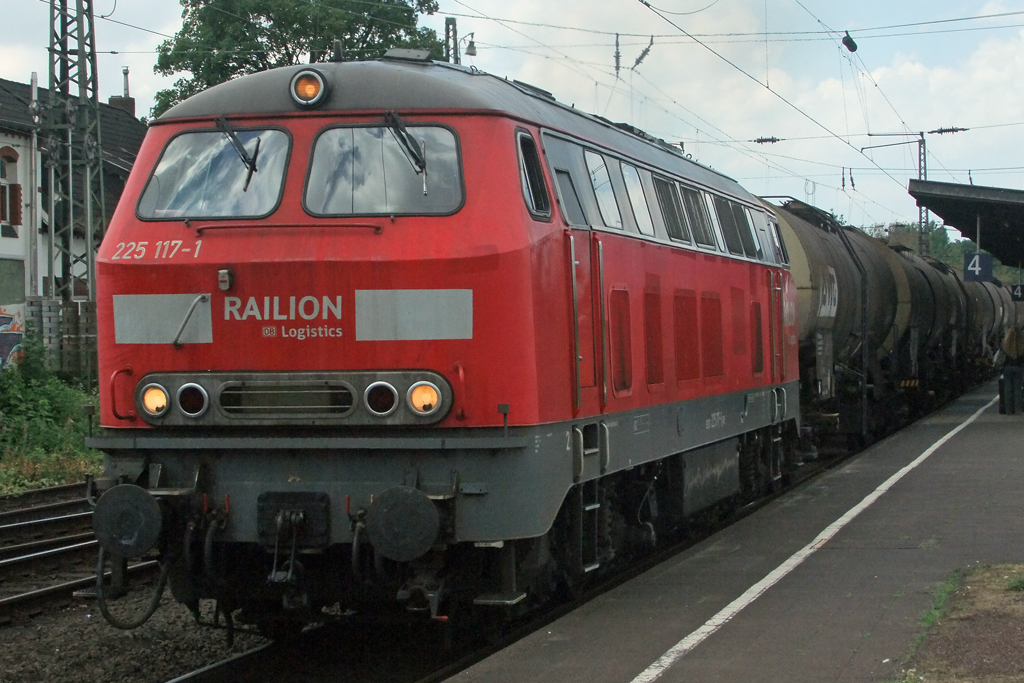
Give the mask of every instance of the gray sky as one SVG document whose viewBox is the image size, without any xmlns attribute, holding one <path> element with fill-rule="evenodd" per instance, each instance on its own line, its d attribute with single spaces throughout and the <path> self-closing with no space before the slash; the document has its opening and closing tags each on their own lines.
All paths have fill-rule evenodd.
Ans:
<svg viewBox="0 0 1024 683">
<path fill-rule="evenodd" d="M 791 195 L 841 215 L 855 225 L 917 220 L 917 208 L 906 192 L 907 180 L 918 175 L 918 137 L 870 137 L 866 134 L 930 131 L 953 126 L 972 129 L 958 134 L 926 135 L 929 179 L 976 184 L 1024 190 L 1024 0 L 847 1 L 805 0 L 649 0 L 654 9 L 638 0 L 563 0 L 557 4 L 523 0 L 440 0 L 441 13 L 421 21 L 443 34 L 444 16 L 456 16 L 461 38 L 472 32 L 478 55 L 462 60 L 490 73 L 526 81 L 587 112 L 630 123 L 668 141 L 679 143 L 697 160 L 731 176 L 757 195 Z M 140 115 L 148 113 L 154 93 L 172 81 L 152 74 L 156 46 L 180 27 L 180 4 L 170 0 L 94 0 L 101 98 L 122 93 L 121 66 L 131 67 L 131 88 Z M 0 43 L 0 77 L 27 83 L 33 70 L 47 83 L 48 0 L 7 0 L 5 20 L 17 29 Z M 857 41 L 858 51 L 851 54 L 838 42 L 846 30 Z M 620 70 L 615 74 L 615 32 L 619 34 Z M 750 142 L 763 136 L 782 139 L 773 145 Z M 653 44 L 641 64 L 632 67 L 653 36 Z M 861 152 L 863 146 L 910 142 Z"/>
</svg>

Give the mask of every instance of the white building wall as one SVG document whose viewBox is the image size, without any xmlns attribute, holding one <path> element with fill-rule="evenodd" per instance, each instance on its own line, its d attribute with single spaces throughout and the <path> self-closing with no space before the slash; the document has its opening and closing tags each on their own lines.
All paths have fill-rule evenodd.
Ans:
<svg viewBox="0 0 1024 683">
<path fill-rule="evenodd" d="M 0 156 L 4 156 L 5 178 L 0 179 L 0 188 L 9 203 L 0 240 L 0 277 L 4 278 L 0 286 L 0 367 L 6 366 L 19 348 L 25 329 L 25 296 L 32 294 L 30 274 L 38 269 L 32 268 L 38 242 L 38 178 L 32 178 L 39 167 L 39 155 L 34 146 L 32 136 L 11 131 L 0 130 Z M 20 222 L 13 202 L 17 196 L 17 187 L 20 187 Z M 10 151 L 17 155 L 16 161 Z"/>
</svg>

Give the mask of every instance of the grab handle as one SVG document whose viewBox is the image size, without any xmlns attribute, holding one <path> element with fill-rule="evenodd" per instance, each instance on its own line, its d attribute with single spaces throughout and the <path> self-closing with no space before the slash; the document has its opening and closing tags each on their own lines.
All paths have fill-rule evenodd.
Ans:
<svg viewBox="0 0 1024 683">
<path fill-rule="evenodd" d="M 120 374 L 124 374 L 128 376 L 132 376 L 133 370 L 131 365 L 126 365 L 125 367 L 114 371 L 110 377 L 111 409 L 114 416 L 117 420 L 132 421 L 136 420 L 136 414 L 132 409 L 123 415 L 118 412 L 117 405 L 116 379 Z"/>
</svg>

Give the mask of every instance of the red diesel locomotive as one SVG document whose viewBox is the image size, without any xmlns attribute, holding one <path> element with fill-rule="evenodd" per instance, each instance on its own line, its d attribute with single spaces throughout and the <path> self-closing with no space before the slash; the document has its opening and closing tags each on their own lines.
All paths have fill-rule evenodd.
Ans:
<svg viewBox="0 0 1024 683">
<path fill-rule="evenodd" d="M 634 129 L 578 112 L 535 87 L 394 50 L 381 60 L 283 68 L 239 78 L 192 97 L 153 122 L 97 258 L 102 426 L 109 429 L 91 442 L 108 454 L 94 524 L 106 557 L 158 553 L 175 597 L 195 609 L 200 599 L 216 599 L 225 616 L 240 608 L 269 630 L 317 619 L 323 607 L 381 609 L 390 604 L 443 619 L 457 604 L 520 611 L 626 560 L 712 506 L 753 499 L 778 485 L 799 418 L 796 295 L 774 214 L 735 182 Z"/>
</svg>

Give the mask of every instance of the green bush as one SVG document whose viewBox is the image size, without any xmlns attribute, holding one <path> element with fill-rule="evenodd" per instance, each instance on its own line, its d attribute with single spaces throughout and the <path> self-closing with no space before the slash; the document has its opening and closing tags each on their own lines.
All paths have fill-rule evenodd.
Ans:
<svg viewBox="0 0 1024 683">
<path fill-rule="evenodd" d="M 102 453 L 86 448 L 84 441 L 89 424 L 81 409 L 85 404 L 97 405 L 97 394 L 63 383 L 47 369 L 45 348 L 38 336 L 27 334 L 22 344 L 22 354 L 17 366 L 0 372 L 0 493 L 82 481 L 86 473 L 99 471 L 102 465 Z"/>
</svg>

